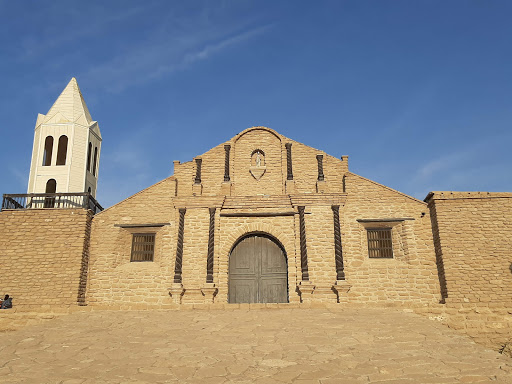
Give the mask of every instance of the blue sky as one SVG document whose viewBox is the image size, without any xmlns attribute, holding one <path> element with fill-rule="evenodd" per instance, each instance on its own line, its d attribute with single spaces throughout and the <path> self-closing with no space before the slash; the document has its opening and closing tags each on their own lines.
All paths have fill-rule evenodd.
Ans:
<svg viewBox="0 0 512 384">
<path fill-rule="evenodd" d="M 194 1 L 20 1 L 0 0 L 0 155 L 1 167 L 0 193 L 26 193 L 36 113 L 45 114 L 72 77 L 76 77 L 93 118 L 99 122 L 103 139 L 97 198 L 107 207 L 172 174 L 172 160 L 188 161 L 252 125 L 266 125 L 291 138 L 336 156 L 349 155 L 350 170 L 422 200 L 430 190 L 463 190 L 512 191 L 512 22 L 512 1 Z"/>
</svg>

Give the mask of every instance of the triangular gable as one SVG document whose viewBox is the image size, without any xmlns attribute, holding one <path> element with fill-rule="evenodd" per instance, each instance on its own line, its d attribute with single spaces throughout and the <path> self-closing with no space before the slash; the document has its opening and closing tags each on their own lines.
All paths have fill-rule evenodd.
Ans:
<svg viewBox="0 0 512 384">
<path fill-rule="evenodd" d="M 38 114 L 35 127 L 37 128 L 38 126 L 42 124 L 46 116 L 42 114 L 38 113 Z"/>
<path fill-rule="evenodd" d="M 101 134 L 98 123 L 95 121 L 93 121 L 90 126 L 89 128 L 101 139 Z"/>
<path fill-rule="evenodd" d="M 54 116 L 47 117 L 44 121 L 45 124 L 50 124 L 67 123 L 71 123 L 72 121 L 68 119 L 68 117 L 63 115 L 61 112 L 58 112 L 53 115 Z"/>
<path fill-rule="evenodd" d="M 75 78 L 73 77 L 57 99 L 46 115 L 45 123 L 49 122 L 58 111 L 69 120 L 67 121 L 76 121 L 83 115 L 84 115 L 86 122 L 85 126 L 89 126 L 92 121 L 93 121 L 86 105 Z"/>
<path fill-rule="evenodd" d="M 85 114 L 83 114 L 74 121 L 77 124 L 87 127 L 89 125 L 86 119 Z"/>
</svg>

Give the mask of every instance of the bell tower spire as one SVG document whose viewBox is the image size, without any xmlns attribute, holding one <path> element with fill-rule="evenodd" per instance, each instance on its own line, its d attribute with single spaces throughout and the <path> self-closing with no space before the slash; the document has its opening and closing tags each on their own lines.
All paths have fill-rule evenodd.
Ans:
<svg viewBox="0 0 512 384">
<path fill-rule="evenodd" d="M 28 193 L 68 193 L 89 192 L 96 197 L 99 164 L 102 138 L 97 121 L 93 120 L 83 98 L 75 78 L 73 77 L 52 106 L 46 115 L 38 114 L 36 123 L 28 189 Z"/>
</svg>

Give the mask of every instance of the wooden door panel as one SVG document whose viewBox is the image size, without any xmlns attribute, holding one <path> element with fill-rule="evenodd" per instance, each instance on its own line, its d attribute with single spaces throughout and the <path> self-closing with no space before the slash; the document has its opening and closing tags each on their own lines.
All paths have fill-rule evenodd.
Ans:
<svg viewBox="0 0 512 384">
<path fill-rule="evenodd" d="M 258 302 L 257 281 L 253 278 L 243 278 L 241 279 L 230 279 L 229 290 L 229 302 L 234 303 L 254 303 Z"/>
<path fill-rule="evenodd" d="M 286 257 L 280 247 L 272 240 L 264 236 L 255 235 L 244 239 L 238 243 L 231 253 L 229 263 L 229 297 L 228 299 L 230 303 L 251 303 L 255 302 L 264 303 L 275 303 L 288 302 L 287 267 Z"/>
<path fill-rule="evenodd" d="M 255 252 L 254 239 L 248 238 L 241 241 L 235 248 L 231 256 L 230 263 L 230 273 L 239 274 L 257 274 L 257 259 L 255 256 Z"/>
<path fill-rule="evenodd" d="M 263 275 L 275 273 L 287 273 L 287 265 L 286 260 L 280 249 L 276 246 L 277 247 L 269 252 L 263 252 L 261 256 L 261 274 Z"/>
<path fill-rule="evenodd" d="M 284 303 L 288 302 L 288 292 L 287 281 L 286 277 L 278 279 L 274 278 L 261 278 L 259 288 L 260 298 L 260 302 L 265 303 Z"/>
</svg>

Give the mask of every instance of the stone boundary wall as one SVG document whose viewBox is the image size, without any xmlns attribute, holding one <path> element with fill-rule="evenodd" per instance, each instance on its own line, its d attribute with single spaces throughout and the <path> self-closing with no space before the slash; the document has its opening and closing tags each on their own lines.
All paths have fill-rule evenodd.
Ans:
<svg viewBox="0 0 512 384">
<path fill-rule="evenodd" d="M 448 303 L 501 303 L 510 304 L 512 296 L 512 193 L 466 192 L 432 192 L 426 197 L 431 214 L 435 248 L 442 293 L 444 300 Z"/>
<path fill-rule="evenodd" d="M 88 236 L 91 226 L 92 212 L 82 209 L 33 209 L 29 210 L 9 210 L 0 212 L 0 295 L 8 294 L 13 297 L 13 306 L 18 307 L 33 307 L 47 310 L 53 306 L 76 306 L 79 296 L 85 287 L 80 290 L 80 283 L 85 277 L 88 252 Z"/>
</svg>

